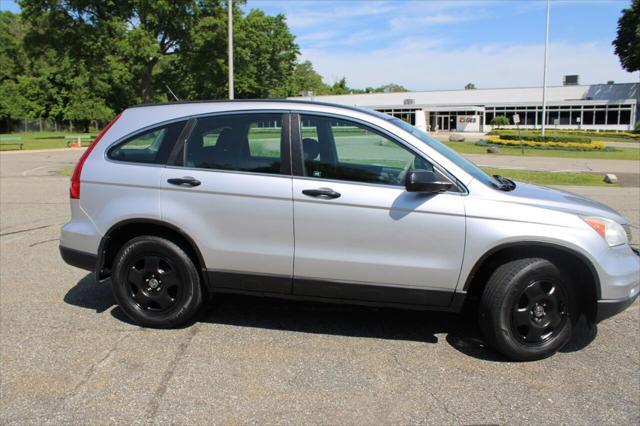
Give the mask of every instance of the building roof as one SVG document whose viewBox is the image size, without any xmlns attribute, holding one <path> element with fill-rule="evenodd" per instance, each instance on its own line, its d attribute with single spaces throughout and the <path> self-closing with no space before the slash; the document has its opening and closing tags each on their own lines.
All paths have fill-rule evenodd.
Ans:
<svg viewBox="0 0 640 426">
<path fill-rule="evenodd" d="M 479 105 L 534 104 L 541 103 L 542 97 L 542 87 L 528 87 L 526 88 L 506 88 L 410 92 L 337 95 L 306 97 L 296 97 L 290 99 L 303 99 L 352 105 L 373 108 L 388 108 L 402 106 L 409 108 L 415 105 L 405 104 L 405 99 L 411 99 L 416 106 L 443 105 Z M 640 83 L 620 83 L 616 84 L 603 84 L 547 87 L 547 103 L 613 103 L 637 103 L 640 96 Z"/>
</svg>

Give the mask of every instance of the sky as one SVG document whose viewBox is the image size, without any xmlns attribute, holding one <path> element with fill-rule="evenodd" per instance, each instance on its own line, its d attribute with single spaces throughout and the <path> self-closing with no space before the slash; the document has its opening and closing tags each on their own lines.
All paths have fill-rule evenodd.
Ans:
<svg viewBox="0 0 640 426">
<path fill-rule="evenodd" d="M 400 84 L 412 90 L 462 89 L 469 81 L 479 88 L 542 86 L 546 0 L 508 0 L 492 1 L 434 0 L 247 0 L 244 9 L 259 8 L 270 14 L 283 13 L 301 51 L 300 60 L 310 60 L 327 83 L 331 84 L 344 76 L 351 87 L 362 88 L 390 83 Z M 548 65 L 548 85 L 560 85 L 565 74 L 579 74 L 581 83 L 640 82 L 640 73 L 628 73 L 622 69 L 611 44 L 616 34 L 617 22 L 622 10 L 630 5 L 630 0 L 551 0 L 551 8 Z M 19 8 L 12 0 L 0 0 L 0 9 L 18 12 Z"/>
</svg>

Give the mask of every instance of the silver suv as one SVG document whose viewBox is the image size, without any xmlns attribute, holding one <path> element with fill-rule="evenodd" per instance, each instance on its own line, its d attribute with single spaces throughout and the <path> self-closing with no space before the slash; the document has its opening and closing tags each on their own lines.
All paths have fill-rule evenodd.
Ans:
<svg viewBox="0 0 640 426">
<path fill-rule="evenodd" d="M 311 300 L 457 312 L 464 307 L 477 309 L 481 327 L 488 343 L 511 359 L 530 360 L 552 355 L 568 341 L 576 320 L 582 313 L 595 322 L 626 309 L 639 295 L 640 257 L 630 246 L 627 220 L 606 205 L 572 194 L 489 175 L 426 134 L 396 118 L 366 110 L 330 104 L 295 101 L 234 101 L 153 105 L 128 108 L 110 123 L 78 162 L 71 179 L 71 220 L 63 227 L 59 249 L 65 262 L 94 272 L 99 281 L 111 277 L 114 296 L 124 312 L 138 324 L 153 327 L 174 327 L 191 321 L 208 293 L 238 293 Z"/>
</svg>

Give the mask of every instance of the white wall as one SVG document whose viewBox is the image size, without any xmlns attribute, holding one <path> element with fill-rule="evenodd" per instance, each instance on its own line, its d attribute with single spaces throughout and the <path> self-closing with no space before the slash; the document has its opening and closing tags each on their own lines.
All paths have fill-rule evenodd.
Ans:
<svg viewBox="0 0 640 426">
<path fill-rule="evenodd" d="M 456 131 L 461 132 L 480 132 L 480 127 L 481 117 L 478 115 L 467 115 L 465 116 L 458 116 L 456 122 Z"/>
</svg>

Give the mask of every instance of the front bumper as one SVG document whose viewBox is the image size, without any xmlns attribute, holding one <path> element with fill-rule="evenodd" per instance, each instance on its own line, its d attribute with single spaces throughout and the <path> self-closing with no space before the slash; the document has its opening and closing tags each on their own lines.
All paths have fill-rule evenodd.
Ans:
<svg viewBox="0 0 640 426">
<path fill-rule="evenodd" d="M 638 297 L 638 292 L 636 294 L 630 297 L 622 299 L 612 300 L 600 300 L 597 302 L 597 306 L 596 323 L 600 322 L 613 316 L 623 311 L 631 305 Z"/>
</svg>

